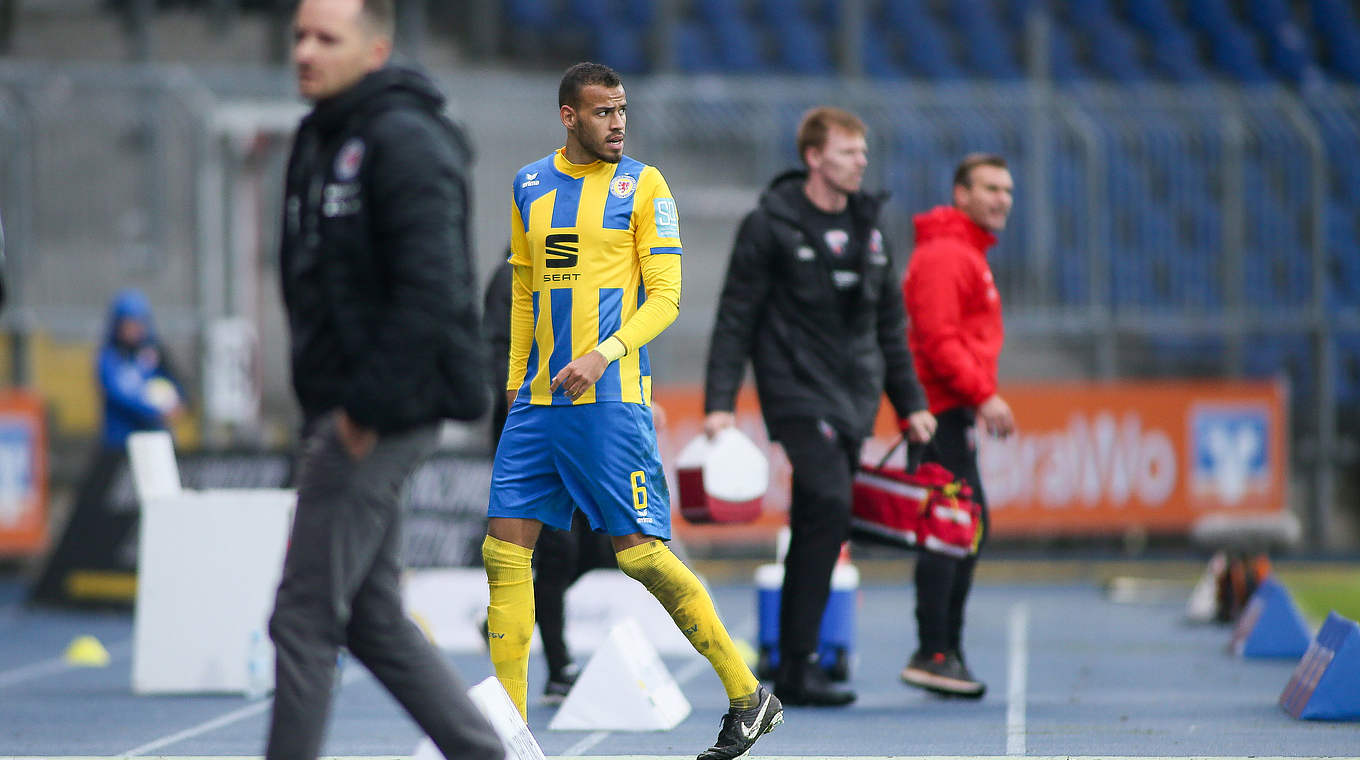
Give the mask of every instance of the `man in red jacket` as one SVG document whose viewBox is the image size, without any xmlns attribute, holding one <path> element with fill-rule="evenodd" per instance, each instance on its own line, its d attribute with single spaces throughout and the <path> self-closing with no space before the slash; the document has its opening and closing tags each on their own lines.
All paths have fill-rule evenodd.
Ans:
<svg viewBox="0 0 1360 760">
<path fill-rule="evenodd" d="M 975 427 L 979 421 L 989 434 L 1003 438 L 1015 430 L 1011 407 L 997 394 L 997 363 L 1004 337 L 1000 297 L 985 256 L 1004 227 L 1012 205 L 1013 181 L 1003 157 L 987 154 L 970 154 L 959 164 L 953 180 L 953 207 L 938 207 L 915 217 L 916 243 L 903 284 L 908 322 L 908 340 L 914 364 L 938 424 L 933 446 L 926 450 L 925 460 L 936 461 L 969 484 L 981 509 L 984 540 L 988 525 L 986 502 L 978 470 Z M 941 693 L 980 699 L 986 687 L 969 672 L 962 655 L 961 640 L 964 607 L 971 585 L 977 555 L 962 560 L 935 553 L 921 553 L 915 569 L 919 647 L 900 676 L 905 683 Z"/>
</svg>

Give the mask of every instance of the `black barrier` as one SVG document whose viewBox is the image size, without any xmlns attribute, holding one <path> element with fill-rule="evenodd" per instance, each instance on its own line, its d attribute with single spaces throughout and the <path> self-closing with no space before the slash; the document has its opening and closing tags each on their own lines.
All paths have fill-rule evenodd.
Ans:
<svg viewBox="0 0 1360 760">
<path fill-rule="evenodd" d="M 64 605 L 129 607 L 135 599 L 139 509 L 125 453 L 105 450 L 97 455 L 80 487 L 68 524 L 29 595 L 32 602 Z M 421 568 L 480 564 L 480 547 L 485 531 L 485 512 L 492 464 L 487 457 L 440 453 L 423 463 L 412 476 L 404 496 L 403 556 L 408 566 Z M 292 460 L 287 452 L 189 452 L 177 456 L 182 485 L 190 489 L 245 488 L 281 488 L 292 482 Z"/>
<path fill-rule="evenodd" d="M 31 602 L 87 606 L 129 606 L 135 599 L 139 509 L 126 454 L 120 450 L 107 450 L 98 452 L 80 485 L 69 521 L 30 594 Z M 291 477 L 291 458 L 282 452 L 188 452 L 177 457 L 182 486 L 193 489 L 285 487 Z"/>
<path fill-rule="evenodd" d="M 426 461 L 409 480 L 404 497 L 403 560 L 407 567 L 419 568 L 481 565 L 481 548 L 486 528 L 486 514 L 492 463 L 486 456 L 439 454 Z"/>
</svg>

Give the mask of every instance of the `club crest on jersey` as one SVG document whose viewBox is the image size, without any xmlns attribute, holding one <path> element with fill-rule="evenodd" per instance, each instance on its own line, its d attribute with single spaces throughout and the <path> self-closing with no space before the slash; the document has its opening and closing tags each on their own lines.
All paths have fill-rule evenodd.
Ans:
<svg viewBox="0 0 1360 760">
<path fill-rule="evenodd" d="M 633 195 L 637 188 L 637 179 L 631 175 L 627 174 L 616 176 L 611 182 L 610 187 L 610 193 L 615 197 L 621 199 L 626 199 Z"/>
<path fill-rule="evenodd" d="M 337 155 L 334 168 L 334 173 L 337 179 L 341 181 L 353 180 L 358 174 L 365 152 L 364 142 L 360 138 L 356 137 L 347 141 L 341 148 Z"/>
</svg>

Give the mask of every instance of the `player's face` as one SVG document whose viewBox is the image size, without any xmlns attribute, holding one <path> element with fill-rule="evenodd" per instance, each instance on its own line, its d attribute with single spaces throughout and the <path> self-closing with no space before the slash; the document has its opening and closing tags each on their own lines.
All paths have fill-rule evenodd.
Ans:
<svg viewBox="0 0 1360 760">
<path fill-rule="evenodd" d="M 970 185 L 954 187 L 954 204 L 981 227 L 993 232 L 1001 232 L 1004 228 L 1013 203 L 1013 182 L 1011 174 L 1007 169 L 980 164 L 970 171 Z"/>
<path fill-rule="evenodd" d="M 828 131 L 826 140 L 822 147 L 808 150 L 807 159 L 810 172 L 819 176 L 826 185 L 835 190 L 847 194 L 856 192 L 860 189 L 867 164 L 867 141 L 863 134 L 832 126 Z"/>
<path fill-rule="evenodd" d="M 371 27 L 362 14 L 362 0 L 302 0 L 295 17 L 293 53 L 300 95 L 309 100 L 317 101 L 332 97 L 350 88 L 369 72 L 381 67 L 385 63 L 390 47 L 390 41 Z"/>
<path fill-rule="evenodd" d="M 582 89 L 576 108 L 566 106 L 562 109 L 564 122 L 584 151 L 593 158 L 610 163 L 618 163 L 623 154 L 627 109 L 626 97 L 622 85 L 610 88 L 602 85 L 587 85 Z"/>
</svg>

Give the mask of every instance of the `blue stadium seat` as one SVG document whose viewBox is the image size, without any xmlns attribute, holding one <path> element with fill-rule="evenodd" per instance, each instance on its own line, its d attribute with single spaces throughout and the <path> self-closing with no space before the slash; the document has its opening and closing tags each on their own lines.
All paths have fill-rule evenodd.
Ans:
<svg viewBox="0 0 1360 760">
<path fill-rule="evenodd" d="M 1186 17 L 1190 25 L 1207 34 L 1212 34 L 1213 30 L 1236 26 L 1239 22 L 1229 6 L 1227 0 L 1188 0 L 1186 11 Z"/>
<path fill-rule="evenodd" d="M 1058 248 L 1056 261 L 1058 273 L 1057 282 L 1057 294 L 1061 304 L 1069 306 L 1084 306 L 1090 303 L 1090 258 L 1086 251 L 1068 248 Z"/>
<path fill-rule="evenodd" d="M 1307 73 L 1314 69 L 1314 62 L 1306 36 L 1295 22 L 1285 0 L 1247 0 L 1245 7 L 1247 17 L 1252 26 L 1265 38 L 1271 68 L 1285 79 L 1296 83 L 1302 81 Z"/>
<path fill-rule="evenodd" d="M 1125 0 L 1125 13 L 1133 25 L 1145 34 L 1149 42 L 1148 56 L 1151 70 L 1157 76 L 1181 82 L 1202 82 L 1209 78 L 1201 63 L 1199 53 L 1184 24 L 1173 15 L 1167 4 L 1167 0 Z"/>
<path fill-rule="evenodd" d="M 1360 310 L 1360 254 L 1360 221 L 1356 217 L 1354 206 L 1350 203 L 1334 199 L 1328 202 L 1326 221 L 1326 241 L 1331 269 L 1329 281 L 1329 300 L 1333 309 Z"/>
<path fill-rule="evenodd" d="M 994 79 L 1017 79 L 1023 75 L 1012 51 L 1012 36 L 1005 32 L 993 14 L 991 3 L 980 0 L 955 0 L 949 4 L 950 19 L 959 31 L 962 39 L 964 58 L 975 73 Z"/>
<path fill-rule="evenodd" d="M 905 31 L 922 24 L 932 24 L 933 20 L 924 0 L 883 0 L 880 11 L 883 20 L 890 27 L 899 31 Z"/>
<path fill-rule="evenodd" d="M 807 75 L 826 75 L 834 73 L 835 69 L 825 35 L 809 21 L 797 17 L 797 19 L 786 19 L 771 30 L 778 53 L 778 61 L 782 69 L 796 74 Z"/>
<path fill-rule="evenodd" d="M 1360 335 L 1352 334 L 1341 334 L 1336 337 L 1335 342 L 1336 362 L 1334 380 L 1336 387 L 1338 403 L 1348 405 L 1360 404 Z"/>
<path fill-rule="evenodd" d="M 708 24 L 715 26 L 731 20 L 740 20 L 744 18 L 744 14 L 738 4 L 725 0 L 692 0 L 692 5 L 694 12 L 698 19 Z"/>
<path fill-rule="evenodd" d="M 1253 39 L 1239 26 L 1234 24 L 1220 29 L 1211 34 L 1211 48 L 1213 60 L 1231 77 L 1246 84 L 1268 83 L 1273 79 L 1262 65 Z"/>
<path fill-rule="evenodd" d="M 1134 25 L 1155 39 L 1170 34 L 1184 34 L 1181 22 L 1173 15 L 1167 5 L 1167 0 L 1125 0 L 1124 6 L 1126 15 Z"/>
<path fill-rule="evenodd" d="M 1137 44 L 1128 31 L 1112 18 L 1093 20 L 1088 28 L 1091 61 L 1101 73 L 1118 82 L 1128 83 L 1146 80 L 1146 73 L 1138 57 Z"/>
<path fill-rule="evenodd" d="M 864 29 L 861 53 L 864 72 L 869 77 L 880 79 L 897 79 L 906 75 L 906 71 L 899 61 L 882 29 L 873 24 L 868 24 Z"/>
<path fill-rule="evenodd" d="M 1302 33 L 1294 25 L 1290 24 L 1271 34 L 1267 44 L 1271 68 L 1287 80 L 1296 83 L 1301 82 L 1313 68 L 1314 62 L 1304 44 Z"/>
<path fill-rule="evenodd" d="M 1226 351 L 1226 341 L 1217 337 L 1166 333 L 1154 336 L 1151 340 L 1152 355 L 1147 363 L 1158 375 L 1179 377 L 1190 376 L 1220 376 L 1223 370 L 1223 362 Z"/>
<path fill-rule="evenodd" d="M 1315 395 L 1316 374 L 1312 348 L 1308 339 L 1300 335 L 1249 335 L 1243 346 L 1243 367 L 1245 375 L 1252 378 L 1270 379 L 1284 375 L 1289 384 L 1290 396 L 1297 398 Z"/>
<path fill-rule="evenodd" d="M 1050 76 L 1055 82 L 1068 83 L 1081 79 L 1084 73 L 1079 63 L 1075 49 L 1070 38 L 1062 27 L 1055 25 L 1050 28 L 1050 47 L 1049 54 Z"/>
<path fill-rule="evenodd" d="M 760 0 L 757 4 L 757 19 L 762 23 L 774 27 L 778 27 L 791 21 L 809 21 L 802 0 Z"/>
<path fill-rule="evenodd" d="M 1199 30 L 1210 42 L 1211 56 L 1216 65 L 1230 77 L 1246 83 L 1262 83 L 1271 81 L 1271 77 L 1262 65 L 1254 40 L 1243 27 L 1226 0 L 1189 0 L 1187 7 L 1187 18 L 1191 26 Z"/>
<path fill-rule="evenodd" d="M 619 4 L 622 8 L 624 21 L 632 26 L 650 27 L 656 19 L 656 11 L 657 3 L 649 2 L 632 2 L 628 0 L 623 0 Z"/>
<path fill-rule="evenodd" d="M 1291 21 L 1291 15 L 1285 0 L 1245 0 L 1245 10 L 1247 19 L 1260 31 L 1267 32 Z"/>
<path fill-rule="evenodd" d="M 901 41 L 901 51 L 905 67 L 910 74 L 937 79 L 955 79 L 963 77 L 963 71 L 957 64 L 948 44 L 949 32 L 938 23 L 920 0 L 888 0 L 882 7 L 883 21 L 888 28 L 885 32 L 897 34 Z"/>
<path fill-rule="evenodd" d="M 760 73 L 768 70 L 764 55 L 764 36 L 757 26 L 744 18 L 734 16 L 716 25 L 713 30 L 718 51 L 724 72 L 737 74 Z"/>
<path fill-rule="evenodd" d="M 679 70 L 688 73 L 713 73 L 721 70 L 721 64 L 715 47 L 712 33 L 706 25 L 696 22 L 681 22 L 675 31 L 676 55 L 676 63 Z"/>
<path fill-rule="evenodd" d="M 1071 25 L 1082 31 L 1091 31 L 1099 27 L 1103 27 L 1115 22 L 1115 18 L 1106 0 L 1082 0 L 1078 2 L 1057 4 L 1066 8 L 1066 16 Z"/>
<path fill-rule="evenodd" d="M 1006 7 L 1004 13 L 1006 22 L 1013 28 L 1019 30 L 1023 29 L 1030 11 L 1040 5 L 1045 0 L 1011 0 L 1007 2 L 1001 1 Z"/>
<path fill-rule="evenodd" d="M 505 7 L 506 20 L 512 25 L 533 31 L 548 31 L 557 23 L 559 14 L 558 3 L 553 0 L 507 0 Z"/>
<path fill-rule="evenodd" d="M 1324 42 L 1327 51 L 1325 59 L 1329 69 L 1340 78 L 1353 83 L 1360 82 L 1360 26 L 1357 22 L 1354 11 L 1347 4 L 1345 0 L 1311 0 L 1310 11 L 1316 33 Z"/>
<path fill-rule="evenodd" d="M 1154 36 L 1150 46 L 1149 55 L 1153 71 L 1162 76 L 1177 82 L 1192 83 L 1204 82 L 1209 78 L 1208 74 L 1199 62 L 1199 57 L 1190 38 L 1178 30 L 1177 32 Z"/>
<path fill-rule="evenodd" d="M 618 8 L 618 4 L 612 0 L 567 0 L 567 15 L 577 21 L 590 27 L 597 33 L 603 31 L 604 27 L 616 24 L 615 12 Z"/>
<path fill-rule="evenodd" d="M 1141 255 L 1141 251 L 1134 248 L 1115 245 L 1111 247 L 1109 300 L 1116 310 L 1131 308 L 1141 308 L 1164 305 L 1164 300 L 1159 296 L 1154 269 L 1150 262 Z"/>
<path fill-rule="evenodd" d="M 610 66 L 623 74 L 642 73 L 648 71 L 650 67 L 647 42 L 649 31 L 646 27 L 630 25 L 623 23 L 614 23 L 594 27 L 595 60 Z"/>
</svg>

